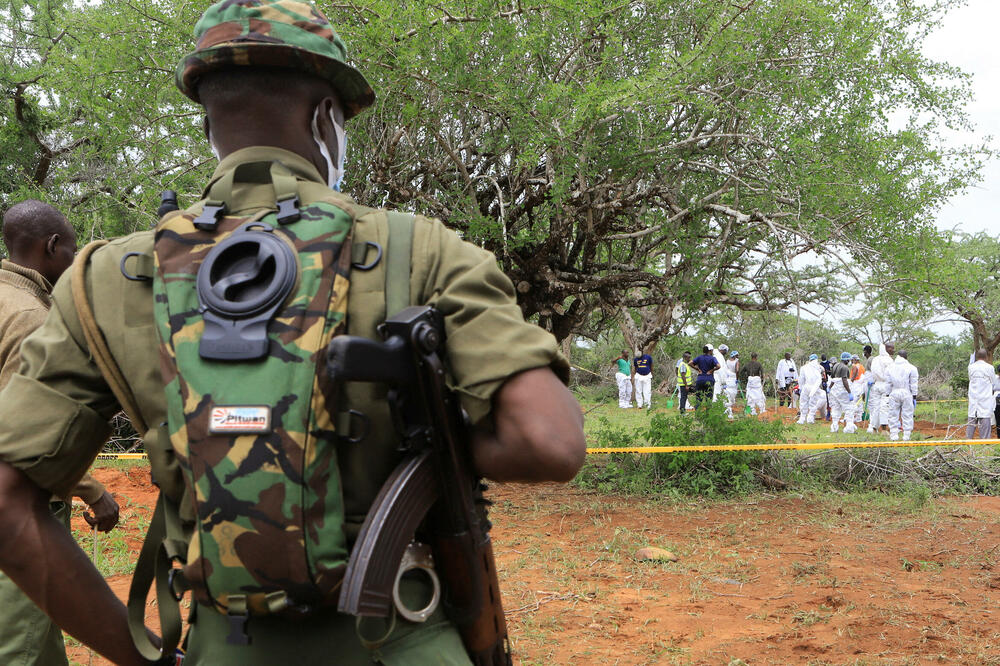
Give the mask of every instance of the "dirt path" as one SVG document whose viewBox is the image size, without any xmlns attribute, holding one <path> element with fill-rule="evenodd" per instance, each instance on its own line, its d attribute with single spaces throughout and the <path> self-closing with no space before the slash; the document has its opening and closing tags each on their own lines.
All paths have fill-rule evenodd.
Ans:
<svg viewBox="0 0 1000 666">
<path fill-rule="evenodd" d="M 747 502 L 672 504 L 620 499 L 559 488 L 514 486 L 497 490 L 496 536 L 512 633 L 522 663 L 667 664 L 794 663 L 1000 663 L 1000 573 L 993 569 L 1000 557 L 1000 498 L 936 501 L 920 508 L 846 499 L 810 500 L 767 497 Z M 636 562 L 633 554 L 646 544 L 666 548 L 680 556 L 677 563 Z"/>
<path fill-rule="evenodd" d="M 607 496 L 554 485 L 531 486 L 507 485 L 492 489 L 494 536 L 510 630 L 519 664 L 740 664 L 784 664 L 929 663 L 1000 664 L 1000 498 L 944 499 L 916 506 L 916 500 L 832 495 L 818 499 L 770 495 L 741 502 L 659 502 Z M 141 467 L 128 470 L 97 469 L 97 476 L 120 497 L 128 550 L 135 556 L 155 496 L 148 484 L 148 473 Z M 634 551 L 648 545 L 666 548 L 680 556 L 677 563 L 637 562 Z M 129 576 L 109 577 L 113 589 L 124 600 Z M 87 650 L 70 645 L 71 659 L 87 664 Z"/>
</svg>

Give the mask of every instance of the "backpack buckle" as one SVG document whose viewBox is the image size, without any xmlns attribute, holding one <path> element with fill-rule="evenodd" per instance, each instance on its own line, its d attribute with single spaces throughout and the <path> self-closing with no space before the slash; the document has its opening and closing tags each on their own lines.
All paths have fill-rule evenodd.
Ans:
<svg viewBox="0 0 1000 666">
<path fill-rule="evenodd" d="M 247 631 L 248 615 L 227 614 L 227 618 L 229 623 L 230 631 L 226 639 L 226 643 L 230 645 L 247 646 L 251 644 L 251 639 Z"/>
<path fill-rule="evenodd" d="M 301 216 L 299 208 L 299 198 L 296 194 L 277 200 L 278 213 L 277 211 L 277 220 L 280 225 L 284 225 L 298 221 Z"/>
<path fill-rule="evenodd" d="M 251 644 L 251 639 L 247 631 L 247 626 L 249 618 L 249 612 L 248 601 L 246 595 L 229 595 L 227 601 L 226 615 L 229 623 L 230 631 L 226 639 L 226 644 L 245 646 Z"/>
<path fill-rule="evenodd" d="M 193 221 L 194 226 L 200 230 L 212 232 L 216 230 L 219 218 L 223 216 L 226 212 L 226 205 L 222 202 L 212 202 L 210 201 L 205 204 L 201 213 Z"/>
</svg>

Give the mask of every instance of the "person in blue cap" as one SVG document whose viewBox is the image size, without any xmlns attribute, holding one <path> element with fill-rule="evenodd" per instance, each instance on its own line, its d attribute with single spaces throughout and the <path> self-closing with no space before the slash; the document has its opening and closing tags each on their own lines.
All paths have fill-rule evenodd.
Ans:
<svg viewBox="0 0 1000 666">
<path fill-rule="evenodd" d="M 855 433 L 856 429 L 853 405 L 854 399 L 850 384 L 850 371 L 851 353 L 843 352 L 840 356 L 840 360 L 834 363 L 831 367 L 828 378 L 828 392 L 830 407 L 831 421 L 830 432 L 838 432 L 841 419 L 845 422 L 844 433 Z"/>
</svg>

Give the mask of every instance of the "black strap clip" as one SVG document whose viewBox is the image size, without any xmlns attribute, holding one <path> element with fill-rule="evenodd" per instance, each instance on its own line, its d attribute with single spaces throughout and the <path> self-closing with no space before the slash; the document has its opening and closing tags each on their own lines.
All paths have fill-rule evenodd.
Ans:
<svg viewBox="0 0 1000 666">
<path fill-rule="evenodd" d="M 181 569 L 175 567 L 170 569 L 167 580 L 168 586 L 172 595 L 176 601 L 180 602 L 186 592 L 190 589 L 190 585 L 183 573 Z"/>
<path fill-rule="evenodd" d="M 277 201 L 278 212 L 277 213 L 277 220 L 280 225 L 290 224 L 299 220 L 301 216 L 299 208 L 299 196 L 293 195 Z"/>
<path fill-rule="evenodd" d="M 206 202 L 201 213 L 193 221 L 194 226 L 200 230 L 212 232 L 216 230 L 219 218 L 226 214 L 226 206 L 223 202 L 219 204 Z"/>
<path fill-rule="evenodd" d="M 237 614 L 229 613 L 227 616 L 229 623 L 230 631 L 226 639 L 226 643 L 230 645 L 245 646 L 250 645 L 251 641 L 247 628 L 249 617 L 247 614 Z"/>
</svg>

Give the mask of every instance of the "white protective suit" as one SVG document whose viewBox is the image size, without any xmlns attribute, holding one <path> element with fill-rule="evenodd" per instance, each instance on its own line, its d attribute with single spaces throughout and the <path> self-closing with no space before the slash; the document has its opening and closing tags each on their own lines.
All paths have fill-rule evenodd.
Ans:
<svg viewBox="0 0 1000 666">
<path fill-rule="evenodd" d="M 889 368 L 887 384 L 889 388 L 887 421 L 890 429 L 890 440 L 897 440 L 899 436 L 899 431 L 902 427 L 904 441 L 909 440 L 913 427 L 915 404 L 915 400 L 918 393 L 918 380 L 919 374 L 917 368 L 908 362 L 904 357 L 897 355 L 894 364 Z"/>
<path fill-rule="evenodd" d="M 715 372 L 713 376 L 715 380 L 712 398 L 713 402 L 719 398 L 723 391 L 728 373 L 727 364 L 727 360 L 724 354 L 718 349 L 713 349 L 712 353 L 719 364 L 719 368 Z"/>
<path fill-rule="evenodd" d="M 888 425 L 885 412 L 888 407 L 888 396 L 889 392 L 888 379 L 889 370 L 892 366 L 893 361 L 886 351 L 884 344 L 879 344 L 879 354 L 872 358 L 871 371 L 866 374 L 870 387 L 868 401 L 869 423 L 868 432 L 873 433 L 882 425 Z"/>
<path fill-rule="evenodd" d="M 977 361 L 968 367 L 969 378 L 968 399 L 968 418 L 984 418 L 992 417 L 996 406 L 996 401 L 994 397 L 994 388 L 995 370 L 987 361 Z"/>
<path fill-rule="evenodd" d="M 746 390 L 747 403 L 751 411 L 751 415 L 763 414 L 766 410 L 766 399 L 763 390 L 762 378 L 759 376 L 751 376 L 747 378 L 747 392 Z"/>
<path fill-rule="evenodd" d="M 968 421 L 966 437 L 972 439 L 975 430 L 978 426 L 980 438 L 988 438 L 990 433 L 990 420 L 993 415 L 996 404 L 995 391 L 995 372 L 992 366 L 985 361 L 976 361 L 968 367 L 969 380 L 968 397 Z"/>
<path fill-rule="evenodd" d="M 798 424 L 815 423 L 815 413 L 822 402 L 822 398 L 818 398 L 817 394 L 823 394 L 821 387 L 822 379 L 822 369 L 817 359 L 812 359 L 802 366 L 800 378 L 800 412 Z"/>
<path fill-rule="evenodd" d="M 848 387 L 850 387 L 849 376 L 850 370 L 842 360 L 832 365 L 831 374 L 828 378 L 827 382 L 831 416 L 830 432 L 835 432 L 839 431 L 839 424 L 842 417 L 845 423 L 844 432 L 848 434 L 856 432 L 856 426 L 854 420 L 854 397 L 849 389 L 845 389 L 843 378 L 834 376 L 837 372 L 848 374 Z"/>
<path fill-rule="evenodd" d="M 775 378 L 778 389 L 783 389 L 788 385 L 799 381 L 799 375 L 794 360 L 781 358 L 778 363 Z M 793 408 L 795 404 L 795 396 L 793 393 L 791 397 Z"/>
<path fill-rule="evenodd" d="M 619 368 L 615 375 L 616 383 L 618 389 L 619 399 L 619 407 L 625 409 L 631 408 L 631 404 L 633 391 L 633 387 L 631 375 L 621 372 Z"/>
<path fill-rule="evenodd" d="M 733 408 L 738 392 L 738 379 L 736 373 L 727 367 L 723 383 L 723 396 L 727 417 L 733 418 Z"/>
</svg>

